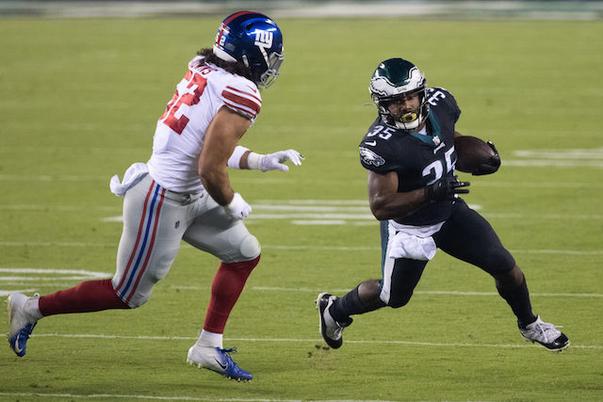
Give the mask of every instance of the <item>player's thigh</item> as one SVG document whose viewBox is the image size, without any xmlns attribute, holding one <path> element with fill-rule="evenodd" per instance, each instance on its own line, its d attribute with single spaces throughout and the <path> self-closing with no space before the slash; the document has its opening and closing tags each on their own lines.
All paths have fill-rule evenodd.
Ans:
<svg viewBox="0 0 603 402">
<path fill-rule="evenodd" d="M 426 266 L 427 261 L 416 260 L 405 258 L 400 258 L 396 259 L 390 259 L 391 261 L 386 262 L 386 267 L 391 264 L 391 269 L 385 269 L 382 281 L 382 287 L 380 295 L 380 299 L 389 306 L 396 308 L 404 306 L 409 302 Z"/>
<path fill-rule="evenodd" d="M 116 272 L 113 281 L 113 285 L 119 297 L 131 306 L 136 307 L 146 302 L 150 295 L 154 284 L 166 275 L 179 249 L 180 242 L 186 226 L 180 223 L 186 221 L 186 207 L 167 198 L 164 190 L 148 176 L 125 194 L 123 210 L 123 228 L 117 255 Z"/>
<path fill-rule="evenodd" d="M 470 208 L 462 201 L 456 201 L 452 216 L 448 219 L 439 232 L 433 236 L 437 246 L 445 252 L 459 259 L 479 267 L 492 275 L 508 272 L 515 266 L 515 260 L 508 250 L 504 247 L 500 239 L 491 225 L 478 213 Z"/>
<path fill-rule="evenodd" d="M 380 298 L 383 302 L 392 307 L 401 307 L 405 305 L 409 302 L 426 266 L 427 261 L 408 259 L 410 258 L 398 258 L 396 259 L 388 257 L 390 247 L 392 242 L 390 240 L 395 234 L 395 230 L 388 226 L 387 221 L 382 221 L 381 226 L 382 264 L 382 274 Z"/>
<path fill-rule="evenodd" d="M 261 249 L 258 241 L 247 229 L 242 220 L 234 219 L 225 213 L 224 208 L 208 197 L 207 204 L 204 212 L 197 217 L 184 233 L 183 240 L 195 247 L 201 250 L 209 253 L 215 256 L 224 262 L 234 262 L 245 261 L 253 259 L 260 255 Z"/>
</svg>

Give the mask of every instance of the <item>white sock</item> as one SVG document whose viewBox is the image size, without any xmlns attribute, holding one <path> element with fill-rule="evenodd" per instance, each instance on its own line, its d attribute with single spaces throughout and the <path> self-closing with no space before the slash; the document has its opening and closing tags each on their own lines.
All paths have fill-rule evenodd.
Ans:
<svg viewBox="0 0 603 402">
<path fill-rule="evenodd" d="M 38 295 L 33 297 L 29 297 L 27 301 L 24 303 L 23 308 L 26 314 L 32 319 L 36 321 L 37 321 L 43 317 L 39 309 L 39 299 Z"/>
<path fill-rule="evenodd" d="M 204 330 L 203 329 L 196 343 L 200 346 L 206 346 L 223 348 L 223 334 L 214 333 Z"/>
</svg>

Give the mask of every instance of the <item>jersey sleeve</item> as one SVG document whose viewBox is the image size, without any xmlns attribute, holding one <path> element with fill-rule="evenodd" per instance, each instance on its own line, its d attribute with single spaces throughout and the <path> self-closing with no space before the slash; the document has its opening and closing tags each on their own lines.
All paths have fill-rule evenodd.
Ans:
<svg viewBox="0 0 603 402">
<path fill-rule="evenodd" d="M 399 164 L 389 148 L 383 141 L 378 139 L 370 140 L 365 138 L 360 144 L 359 147 L 360 161 L 362 166 L 366 169 L 381 174 L 385 174 L 391 171 L 397 170 L 399 168 Z"/>
<path fill-rule="evenodd" d="M 447 109 L 447 111 L 450 115 L 455 123 L 457 122 L 461 115 L 461 111 L 455 98 L 449 91 L 444 88 L 438 87 L 440 88 L 432 88 L 436 93 L 439 92 L 444 94 L 444 98 L 442 100 Z"/>
<path fill-rule="evenodd" d="M 255 84 L 248 80 L 242 77 L 234 76 L 235 78 L 228 81 L 226 85 L 222 88 L 220 95 L 221 99 L 225 106 L 239 114 L 253 121 L 254 121 L 260 112 L 262 103 L 261 96 Z"/>
</svg>

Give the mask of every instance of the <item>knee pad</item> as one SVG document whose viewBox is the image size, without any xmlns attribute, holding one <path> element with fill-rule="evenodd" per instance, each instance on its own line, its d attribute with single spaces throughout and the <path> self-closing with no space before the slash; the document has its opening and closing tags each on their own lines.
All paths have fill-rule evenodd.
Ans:
<svg viewBox="0 0 603 402">
<path fill-rule="evenodd" d="M 240 255 L 242 260 L 249 260 L 258 257 L 261 253 L 261 248 L 259 242 L 256 237 L 251 234 L 248 234 L 239 245 L 239 249 Z"/>
</svg>

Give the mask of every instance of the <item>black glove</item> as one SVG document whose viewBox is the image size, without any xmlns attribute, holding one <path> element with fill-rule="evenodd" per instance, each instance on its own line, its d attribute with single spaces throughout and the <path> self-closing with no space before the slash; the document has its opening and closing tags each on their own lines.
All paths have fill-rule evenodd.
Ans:
<svg viewBox="0 0 603 402">
<path fill-rule="evenodd" d="M 459 181 L 457 176 L 447 176 L 426 187 L 426 196 L 428 200 L 437 201 L 450 200 L 454 200 L 458 198 L 460 194 L 465 194 L 469 193 L 469 189 L 465 187 L 471 186 L 469 182 L 463 182 Z"/>
<path fill-rule="evenodd" d="M 496 148 L 494 143 L 490 141 L 487 141 L 487 145 L 493 150 L 494 154 L 489 161 L 480 165 L 478 169 L 471 174 L 477 176 L 482 175 L 486 175 L 494 173 L 500 168 L 501 162 L 500 156 Z"/>
</svg>

